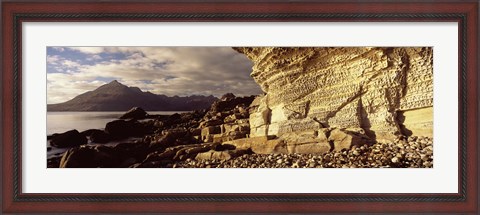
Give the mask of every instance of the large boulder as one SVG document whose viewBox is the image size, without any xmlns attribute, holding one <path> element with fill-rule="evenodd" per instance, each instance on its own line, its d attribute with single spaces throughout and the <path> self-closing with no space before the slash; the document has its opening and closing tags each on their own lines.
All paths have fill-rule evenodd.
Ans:
<svg viewBox="0 0 480 215">
<path fill-rule="evenodd" d="M 287 149 L 286 144 L 282 139 L 275 139 L 275 136 L 258 136 L 260 137 L 243 138 L 225 142 L 223 144 L 233 145 L 238 149 L 251 149 L 254 153 L 259 154 L 273 154 L 288 153 Z"/>
<path fill-rule="evenodd" d="M 93 131 L 90 136 L 90 140 L 94 143 L 106 143 L 112 141 L 112 136 L 107 133 L 103 131 L 99 130 L 95 130 L 97 131 Z"/>
<path fill-rule="evenodd" d="M 281 138 L 286 142 L 286 146 L 289 154 L 297 153 L 298 154 L 323 154 L 321 153 L 329 152 L 332 148 L 326 137 L 329 134 L 325 132 L 327 131 L 319 130 L 320 131 L 314 130 L 308 130 L 310 131 L 297 132 L 293 132 L 284 134 Z"/>
<path fill-rule="evenodd" d="M 287 144 L 288 153 L 291 154 L 295 153 L 298 154 L 320 154 L 331 151 L 331 145 L 327 142 L 306 142 L 304 143 L 291 143 Z"/>
<path fill-rule="evenodd" d="M 189 131 L 185 128 L 174 128 L 176 129 L 171 129 L 162 131 L 162 134 L 160 135 L 155 136 L 150 142 L 150 150 L 153 151 L 158 150 L 162 150 L 168 147 L 179 145 L 185 145 L 194 144 L 199 142 L 199 140 L 194 138 Z"/>
<path fill-rule="evenodd" d="M 143 126 L 135 121 L 131 120 L 127 121 L 123 120 L 116 120 L 106 124 L 105 131 L 107 133 L 114 137 L 112 138 L 118 139 L 136 136 L 140 136 L 146 133 Z"/>
<path fill-rule="evenodd" d="M 51 139 L 50 141 L 50 145 L 55 147 L 62 148 L 72 147 L 82 145 L 87 143 L 87 138 L 76 130 L 71 130 L 64 133 L 54 135 Z"/>
<path fill-rule="evenodd" d="M 149 151 L 149 144 L 148 144 L 144 142 L 141 141 L 137 142 L 130 142 L 120 143 L 113 147 L 114 153 L 115 151 L 116 156 L 123 160 L 128 160 L 126 159 L 132 158 L 139 162 L 143 160 L 145 158 Z"/>
<path fill-rule="evenodd" d="M 92 135 L 94 132 L 103 131 L 99 129 L 88 129 L 79 133 L 83 134 L 84 136 L 88 136 L 88 137 Z"/>
<path fill-rule="evenodd" d="M 134 107 L 119 118 L 121 119 L 137 119 L 135 120 L 141 119 L 145 119 L 148 115 L 142 108 L 138 107 Z"/>
<path fill-rule="evenodd" d="M 101 167 L 108 168 L 117 167 L 120 161 L 114 156 L 114 152 L 110 147 L 100 146 L 82 146 L 80 147 L 72 148 L 65 152 L 60 161 L 60 168 L 94 168 Z"/>
</svg>

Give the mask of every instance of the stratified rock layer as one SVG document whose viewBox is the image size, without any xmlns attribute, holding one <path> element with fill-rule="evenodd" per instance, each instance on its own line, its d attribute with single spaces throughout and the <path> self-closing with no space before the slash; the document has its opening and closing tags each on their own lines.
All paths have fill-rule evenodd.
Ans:
<svg viewBox="0 0 480 215">
<path fill-rule="evenodd" d="M 349 128 L 361 128 L 365 134 L 378 140 L 387 139 L 392 139 L 399 134 L 410 135 L 433 136 L 433 50 L 429 47 L 407 48 L 384 48 L 362 47 L 340 48 L 286 48 L 256 47 L 254 48 L 234 48 L 252 60 L 254 64 L 251 75 L 262 88 L 266 94 L 253 101 L 250 112 L 250 137 L 272 135 L 281 136 L 286 133 L 318 129 L 326 127 Z"/>
</svg>

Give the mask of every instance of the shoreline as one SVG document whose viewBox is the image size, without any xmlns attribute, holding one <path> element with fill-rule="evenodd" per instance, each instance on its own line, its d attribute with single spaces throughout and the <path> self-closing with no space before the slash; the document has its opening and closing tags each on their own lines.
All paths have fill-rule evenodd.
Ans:
<svg viewBox="0 0 480 215">
<path fill-rule="evenodd" d="M 433 168 L 433 138 L 397 135 L 395 139 L 387 142 L 378 142 L 366 135 L 362 128 L 351 129 L 322 127 L 313 130 L 289 133 L 282 136 L 250 136 L 249 109 L 254 97 L 236 97 L 232 96 L 214 103 L 210 109 L 206 110 L 177 113 L 170 115 L 150 115 L 140 108 L 133 108 L 118 119 L 108 122 L 103 129 L 90 129 L 81 132 L 73 130 L 60 134 L 51 135 L 46 138 L 53 143 L 52 151 L 59 148 L 66 152 L 47 158 L 48 168 L 159 168 Z"/>
</svg>

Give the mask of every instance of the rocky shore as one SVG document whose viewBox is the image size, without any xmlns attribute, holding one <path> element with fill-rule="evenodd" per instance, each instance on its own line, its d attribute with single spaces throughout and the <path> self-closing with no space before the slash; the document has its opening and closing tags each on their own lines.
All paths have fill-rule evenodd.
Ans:
<svg viewBox="0 0 480 215">
<path fill-rule="evenodd" d="M 384 167 L 401 168 L 433 168 L 433 138 L 397 135 L 394 140 L 379 142 L 368 136 L 364 130 L 359 128 L 354 129 L 327 127 L 321 127 L 317 129 L 286 134 L 280 137 L 274 136 L 250 136 L 250 121 L 253 107 L 257 104 L 254 96 L 246 97 L 237 97 L 232 94 L 226 94 L 209 109 L 167 116 L 151 116 L 139 107 L 133 108 L 117 120 L 107 123 L 104 130 L 92 129 L 81 132 L 74 130 L 46 137 L 51 147 L 68 149 L 63 154 L 49 158 L 46 165 L 50 168 L 201 168 L 380 168 Z M 112 141 L 120 143 L 111 146 Z M 136 141 L 127 141 L 134 137 Z"/>
<path fill-rule="evenodd" d="M 366 145 L 349 149 L 344 149 L 339 152 L 328 152 L 320 154 L 247 154 L 228 160 L 211 159 L 209 160 L 195 160 L 189 159 L 180 162 L 167 164 L 165 167 L 181 168 L 387 168 L 391 167 L 396 168 L 417 168 L 422 167 L 429 168 L 433 167 L 433 143 L 431 138 L 421 137 L 413 137 L 409 138 L 403 138 L 391 143 L 385 144 L 378 143 L 370 146 Z"/>
</svg>

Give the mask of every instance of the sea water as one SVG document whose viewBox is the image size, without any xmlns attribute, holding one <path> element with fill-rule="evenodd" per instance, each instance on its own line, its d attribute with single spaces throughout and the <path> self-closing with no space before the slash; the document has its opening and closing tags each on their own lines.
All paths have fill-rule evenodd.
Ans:
<svg viewBox="0 0 480 215">
<path fill-rule="evenodd" d="M 84 131 L 88 129 L 104 129 L 106 124 L 111 121 L 116 120 L 126 112 L 124 111 L 122 112 L 47 112 L 47 136 L 56 133 L 62 133 L 74 129 L 78 130 L 80 132 Z M 182 113 L 187 111 L 152 111 L 147 114 L 154 115 L 171 115 L 175 113 Z"/>
<path fill-rule="evenodd" d="M 104 129 L 106 124 L 109 122 L 116 120 L 126 112 L 124 111 L 120 112 L 47 112 L 47 126 L 46 124 L 47 131 L 46 135 L 50 135 L 56 133 L 62 133 L 71 130 L 75 129 L 80 132 L 84 131 L 88 129 Z M 51 147 L 48 140 L 47 142 L 47 146 L 52 148 L 47 153 L 48 158 L 61 155 L 69 148 L 59 148 Z M 175 113 L 181 113 L 189 111 L 149 111 L 148 114 L 153 115 L 171 115 Z M 122 140 L 109 143 L 102 145 L 114 145 L 126 140 Z M 140 138 L 130 138 L 130 141 L 137 139 L 142 139 Z"/>
</svg>

